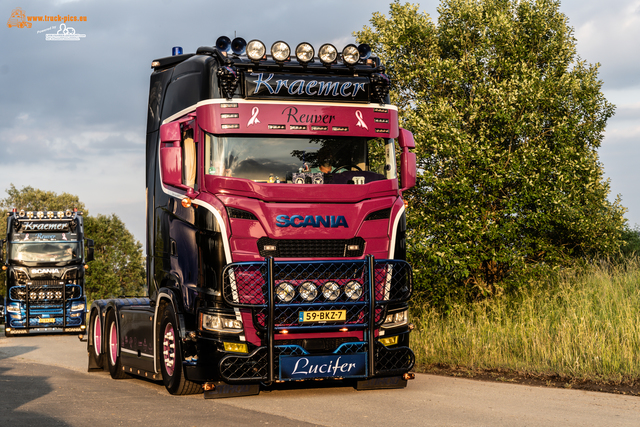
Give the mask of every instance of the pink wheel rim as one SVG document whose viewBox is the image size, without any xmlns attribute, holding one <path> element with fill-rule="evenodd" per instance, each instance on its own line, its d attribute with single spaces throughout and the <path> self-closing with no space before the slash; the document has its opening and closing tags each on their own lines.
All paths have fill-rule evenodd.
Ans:
<svg viewBox="0 0 640 427">
<path fill-rule="evenodd" d="M 168 323 L 165 328 L 163 338 L 163 360 L 165 369 L 168 375 L 171 376 L 173 375 L 175 366 L 175 335 L 173 327 L 171 323 Z"/>
<path fill-rule="evenodd" d="M 111 360 L 111 364 L 115 366 L 117 358 L 118 346 L 118 342 L 116 325 L 115 321 L 111 323 L 109 335 L 109 344 L 110 346 L 109 351 L 109 355 Z"/>
<path fill-rule="evenodd" d="M 99 313 L 94 317 L 93 330 L 93 339 L 94 351 L 97 356 L 101 356 L 100 355 L 102 351 L 101 344 L 102 344 L 100 315 Z"/>
</svg>

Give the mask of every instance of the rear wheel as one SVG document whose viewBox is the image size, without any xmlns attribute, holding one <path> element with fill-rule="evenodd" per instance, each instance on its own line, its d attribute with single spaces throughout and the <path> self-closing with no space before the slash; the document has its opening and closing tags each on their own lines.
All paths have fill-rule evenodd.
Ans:
<svg viewBox="0 0 640 427">
<path fill-rule="evenodd" d="M 173 308 L 170 304 L 165 307 L 163 314 L 160 331 L 161 335 L 159 338 L 159 347 L 162 351 L 161 369 L 164 384 L 169 393 L 175 395 L 183 395 L 199 393 L 202 390 L 200 385 L 185 379 L 182 364 L 182 354 L 179 336 L 177 332 L 177 326 L 175 313 Z"/>
<path fill-rule="evenodd" d="M 92 360 L 96 368 L 103 368 L 103 349 L 102 322 L 99 310 L 93 310 L 90 315 L 89 330 L 89 337 L 90 341 L 89 356 Z"/>
<path fill-rule="evenodd" d="M 107 313 L 106 320 L 106 347 L 108 367 L 110 374 L 113 379 L 121 379 L 129 377 L 124 371 L 120 360 L 119 337 L 119 333 L 115 314 L 115 310 L 111 310 Z"/>
</svg>

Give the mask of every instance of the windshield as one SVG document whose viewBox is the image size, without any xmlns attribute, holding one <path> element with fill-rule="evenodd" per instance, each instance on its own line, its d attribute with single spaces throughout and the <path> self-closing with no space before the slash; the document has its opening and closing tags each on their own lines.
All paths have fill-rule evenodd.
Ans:
<svg viewBox="0 0 640 427">
<path fill-rule="evenodd" d="M 8 259 L 23 262 L 65 262 L 75 260 L 79 258 L 79 246 L 78 242 L 61 242 L 54 241 L 50 242 L 10 242 Z"/>
<path fill-rule="evenodd" d="M 379 180 L 396 178 L 394 145 L 392 139 L 343 137 L 320 138 L 314 137 L 305 138 L 234 136 L 217 136 L 206 133 L 205 142 L 205 172 L 210 175 L 227 176 L 249 179 L 258 182 L 301 183 L 307 182 L 342 184 L 365 183 Z"/>
</svg>

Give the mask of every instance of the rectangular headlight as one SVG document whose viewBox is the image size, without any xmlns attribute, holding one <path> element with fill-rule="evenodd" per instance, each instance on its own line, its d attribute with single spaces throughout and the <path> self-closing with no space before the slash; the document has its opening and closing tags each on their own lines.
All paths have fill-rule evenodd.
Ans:
<svg viewBox="0 0 640 427">
<path fill-rule="evenodd" d="M 382 323 L 382 328 L 388 329 L 398 327 L 404 325 L 408 323 L 408 310 L 401 311 L 387 315 L 383 324 Z"/>
<path fill-rule="evenodd" d="M 243 328 L 242 322 L 232 317 L 219 314 L 214 314 L 200 313 L 199 325 L 201 330 L 214 331 L 214 332 L 231 333 L 237 334 L 242 332 Z"/>
<path fill-rule="evenodd" d="M 20 307 L 17 305 L 9 305 L 6 307 L 6 311 L 12 313 L 19 313 L 20 311 Z"/>
<path fill-rule="evenodd" d="M 85 304 L 83 303 L 76 303 L 71 305 L 71 311 L 75 311 L 84 310 L 85 308 Z"/>
</svg>

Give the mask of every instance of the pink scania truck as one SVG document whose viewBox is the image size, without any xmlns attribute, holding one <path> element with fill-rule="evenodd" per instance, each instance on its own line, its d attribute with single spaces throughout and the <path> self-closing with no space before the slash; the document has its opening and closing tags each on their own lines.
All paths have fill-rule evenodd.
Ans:
<svg viewBox="0 0 640 427">
<path fill-rule="evenodd" d="M 146 148 L 147 297 L 95 300 L 90 310 L 88 339 L 89 369 L 108 369 L 114 379 L 132 375 L 163 382 L 170 394 L 204 393 L 206 399 L 257 394 L 262 388 L 292 381 L 336 381 L 363 389 L 406 387 L 415 359 L 409 345 L 408 301 L 412 292 L 412 269 L 406 261 L 406 218 L 402 193 L 416 183 L 416 161 L 412 134 L 398 126 L 398 109 L 389 103 L 389 80 L 382 65 L 367 45 L 347 45 L 341 52 L 328 43 L 316 50 L 310 43 L 300 43 L 293 52 L 287 42 L 277 41 L 268 52 L 262 41 L 220 37 L 213 47 L 199 47 L 195 53 L 183 54 L 181 48 L 173 48 L 173 55 L 153 61 L 149 95 Z"/>
</svg>

